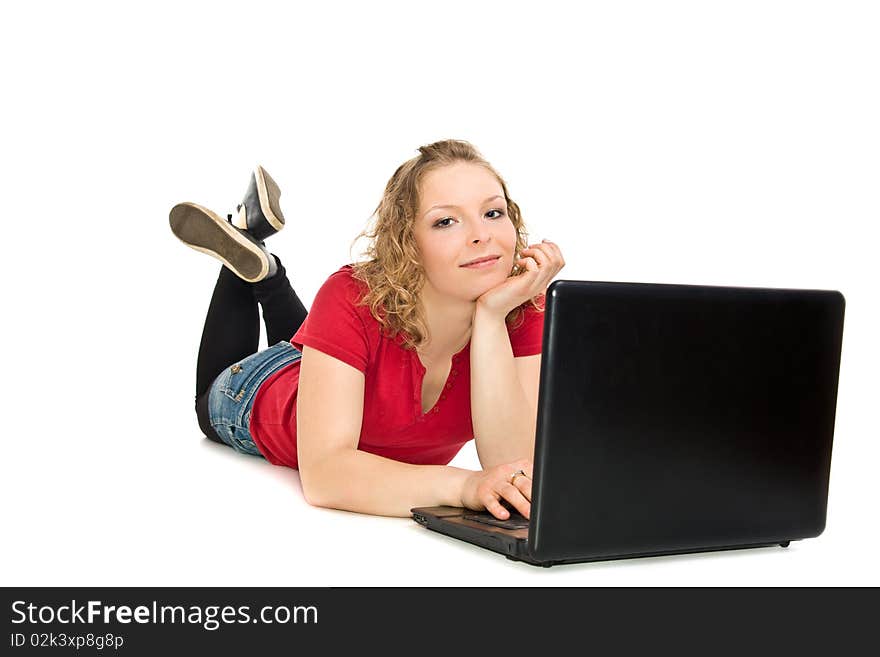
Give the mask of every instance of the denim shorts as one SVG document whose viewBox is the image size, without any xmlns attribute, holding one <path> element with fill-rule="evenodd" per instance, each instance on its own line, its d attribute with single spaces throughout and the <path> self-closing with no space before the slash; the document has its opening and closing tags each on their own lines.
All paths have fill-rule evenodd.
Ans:
<svg viewBox="0 0 880 657">
<path fill-rule="evenodd" d="M 249 430 L 249 424 L 252 406 L 258 390 L 264 381 L 280 369 L 302 358 L 302 353 L 289 342 L 282 341 L 226 368 L 214 381 L 211 386 L 208 399 L 208 412 L 210 424 L 222 441 L 240 453 L 262 456 L 254 442 Z"/>
</svg>

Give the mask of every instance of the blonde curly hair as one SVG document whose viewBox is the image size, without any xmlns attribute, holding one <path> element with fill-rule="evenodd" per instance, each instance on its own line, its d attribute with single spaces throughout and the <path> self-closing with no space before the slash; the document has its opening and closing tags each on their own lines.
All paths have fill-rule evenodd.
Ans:
<svg viewBox="0 0 880 657">
<path fill-rule="evenodd" d="M 443 140 L 419 147 L 420 154 L 399 166 L 387 183 L 382 199 L 371 217 L 372 225 L 358 235 L 352 244 L 364 236 L 370 242 L 362 255 L 368 259 L 353 263 L 353 277 L 365 283 L 368 289 L 358 305 L 367 305 L 386 336 L 395 337 L 400 333 L 405 349 L 418 349 L 429 338 L 420 293 L 426 280 L 415 239 L 413 229 L 420 202 L 418 191 L 423 178 L 429 171 L 458 162 L 472 163 L 485 167 L 500 182 L 508 208 L 508 215 L 517 233 L 516 254 L 528 247 L 528 237 L 518 205 L 510 198 L 504 180 L 470 143 L 460 140 Z M 509 312 L 505 321 L 511 329 L 521 325 L 524 310 L 529 305 L 543 312 L 538 296 Z M 508 277 L 518 274 L 521 270 L 515 263 Z"/>
</svg>

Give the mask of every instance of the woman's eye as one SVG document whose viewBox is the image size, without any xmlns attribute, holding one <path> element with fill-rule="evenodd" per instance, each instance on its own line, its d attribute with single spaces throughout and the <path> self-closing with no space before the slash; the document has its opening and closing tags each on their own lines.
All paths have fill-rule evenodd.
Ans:
<svg viewBox="0 0 880 657">
<path fill-rule="evenodd" d="M 451 222 L 455 220 L 451 217 L 446 217 L 435 222 L 434 227 L 438 227 L 443 228 L 447 227 L 452 224 L 443 222 Z M 485 214 L 489 215 L 492 213 L 498 213 L 498 216 L 491 216 L 488 218 L 495 219 L 499 218 L 505 214 L 503 210 L 497 209 L 492 209 Z"/>
</svg>

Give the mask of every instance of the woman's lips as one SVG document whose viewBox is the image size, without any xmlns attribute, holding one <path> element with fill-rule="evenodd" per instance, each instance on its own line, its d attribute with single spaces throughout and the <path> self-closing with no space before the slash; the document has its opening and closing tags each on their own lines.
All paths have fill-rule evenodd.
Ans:
<svg viewBox="0 0 880 657">
<path fill-rule="evenodd" d="M 485 269 L 493 267 L 502 258 L 498 257 L 494 257 L 494 258 L 472 264 L 462 265 L 460 266 L 464 268 L 475 269 Z"/>
</svg>

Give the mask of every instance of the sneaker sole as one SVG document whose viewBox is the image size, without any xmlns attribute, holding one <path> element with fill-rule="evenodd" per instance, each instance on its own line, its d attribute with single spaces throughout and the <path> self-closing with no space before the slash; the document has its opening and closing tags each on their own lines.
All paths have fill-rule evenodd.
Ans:
<svg viewBox="0 0 880 657">
<path fill-rule="evenodd" d="M 279 201 L 281 193 L 280 189 L 277 184 L 263 168 L 264 167 L 258 165 L 255 171 L 258 193 L 261 209 L 269 224 L 274 228 L 276 232 L 283 228 L 285 221 L 281 211 Z"/>
<path fill-rule="evenodd" d="M 216 258 L 247 282 L 257 282 L 266 277 L 270 268 L 267 256 L 259 245 L 248 239 L 246 235 L 210 210 L 193 203 L 182 203 L 173 207 L 168 218 L 173 233 L 187 246 Z"/>
</svg>

